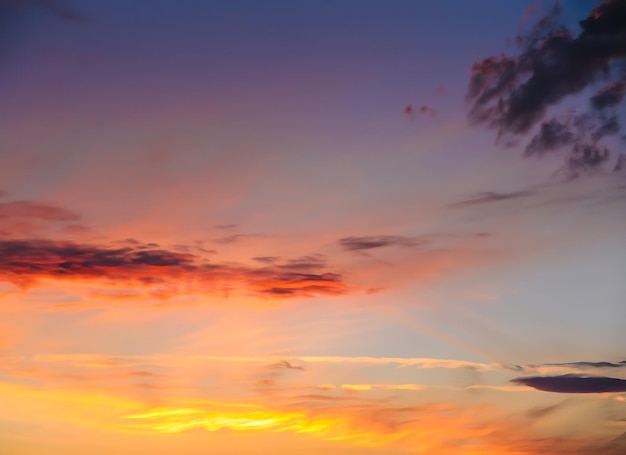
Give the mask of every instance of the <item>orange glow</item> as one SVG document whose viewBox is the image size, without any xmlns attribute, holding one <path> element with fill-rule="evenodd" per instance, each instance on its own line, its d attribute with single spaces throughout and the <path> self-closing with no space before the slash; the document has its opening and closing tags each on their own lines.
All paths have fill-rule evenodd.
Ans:
<svg viewBox="0 0 626 455">
<path fill-rule="evenodd" d="M 208 409 L 194 408 L 152 408 L 140 413 L 126 415 L 126 419 L 137 421 L 137 428 L 162 433 L 176 433 L 200 427 L 210 432 L 226 429 L 236 431 L 256 431 L 308 433 L 327 441 L 335 441 L 361 447 L 384 447 L 397 448 L 432 455 L 448 455 L 451 450 L 461 455 L 533 455 L 537 453 L 532 442 L 523 448 L 517 448 L 505 435 L 512 430 L 514 422 L 496 419 L 491 410 L 482 406 L 460 409 L 444 404 L 432 404 L 410 408 L 390 408 L 365 406 L 349 407 L 335 407 L 305 410 L 273 409 L 259 405 L 225 404 L 215 404 Z M 478 423 L 476 417 L 483 419 L 488 416 L 489 422 Z M 523 437 L 519 428 L 516 437 Z M 466 440 L 472 440 L 473 444 L 466 444 Z"/>
</svg>

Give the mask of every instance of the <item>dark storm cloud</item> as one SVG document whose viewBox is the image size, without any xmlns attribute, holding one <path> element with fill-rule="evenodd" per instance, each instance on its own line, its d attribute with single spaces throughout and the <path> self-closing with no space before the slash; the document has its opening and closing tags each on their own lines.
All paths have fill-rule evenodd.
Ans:
<svg viewBox="0 0 626 455">
<path fill-rule="evenodd" d="M 571 374 L 555 376 L 524 377 L 514 378 L 511 382 L 543 391 L 559 393 L 598 393 L 621 392 L 626 392 L 626 380 L 617 378 L 606 377 L 586 376 Z"/>
<path fill-rule="evenodd" d="M 491 192 L 485 192 L 477 193 L 464 200 L 452 204 L 452 206 L 463 206 L 485 204 L 502 201 L 524 198 L 535 194 L 531 191 L 525 190 L 523 191 L 511 192 L 507 193 Z"/>
<path fill-rule="evenodd" d="M 570 151 L 561 174 L 568 178 L 574 178 L 585 172 L 601 169 L 603 164 L 610 159 L 610 150 L 597 142 L 605 136 L 619 132 L 620 128 L 617 116 L 607 111 L 616 108 L 624 98 L 625 86 L 623 80 L 614 80 L 590 98 L 591 112 L 544 120 L 547 109 L 560 103 L 565 97 L 577 94 L 598 81 L 616 77 L 614 63 L 621 62 L 626 56 L 626 0 L 605 0 L 601 5 L 593 9 L 585 20 L 580 21 L 581 33 L 577 36 L 555 21 L 561 9 L 556 7 L 549 15 L 540 20 L 526 36 L 518 37 L 517 42 L 521 49 L 518 56 L 491 57 L 473 64 L 467 97 L 471 104 L 469 118 L 473 123 L 485 125 L 496 130 L 498 139 L 509 145 L 516 145 L 520 137 L 539 125 L 539 130 L 525 147 L 525 156 L 540 155 L 568 146 Z"/>
<path fill-rule="evenodd" d="M 412 247 L 421 246 L 427 243 L 427 241 L 423 239 L 400 236 L 378 235 L 380 236 L 352 236 L 339 239 L 338 242 L 344 249 L 351 251 L 363 251 L 392 246 L 399 247 Z"/>
</svg>

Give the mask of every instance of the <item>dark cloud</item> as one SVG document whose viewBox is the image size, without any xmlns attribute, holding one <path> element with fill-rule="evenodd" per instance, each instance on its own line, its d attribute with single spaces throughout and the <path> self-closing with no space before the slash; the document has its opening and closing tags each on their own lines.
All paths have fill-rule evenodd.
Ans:
<svg viewBox="0 0 626 455">
<path fill-rule="evenodd" d="M 610 153 L 607 147 L 596 144 L 577 144 L 567 158 L 565 166 L 556 174 L 564 176 L 567 180 L 577 178 L 584 174 L 595 170 L 608 161 L 610 157 Z"/>
<path fill-rule="evenodd" d="M 619 133 L 620 127 L 616 114 L 600 113 L 588 113 L 577 115 L 569 115 L 562 118 L 553 118 L 547 122 L 542 123 L 539 130 L 526 147 L 525 156 L 541 156 L 549 152 L 553 152 L 565 147 L 569 147 L 569 153 L 566 157 L 565 165 L 559 172 L 567 178 L 575 178 L 586 172 L 591 172 L 600 168 L 610 159 L 611 155 L 607 147 L 599 142 L 603 137 Z"/>
<path fill-rule="evenodd" d="M 279 297 L 306 297 L 316 295 L 339 295 L 349 291 L 340 274 L 328 271 L 325 255 L 309 255 L 280 261 L 278 257 L 266 257 L 256 258 L 260 265 L 251 266 L 233 262 L 210 262 L 207 257 L 217 252 L 203 248 L 203 242 L 196 242 L 192 245 L 175 245 L 170 248 L 132 238 L 104 243 L 79 242 L 46 238 L 41 235 L 40 227 L 48 228 L 59 223 L 66 223 L 80 218 L 76 213 L 57 206 L 31 201 L 0 202 L 0 234 L 4 236 L 0 241 L 0 281 L 9 282 L 21 287 L 33 286 L 46 279 L 63 280 L 95 280 L 122 283 L 127 287 L 123 292 L 95 291 L 93 295 L 119 299 L 133 299 L 145 297 L 166 298 L 182 293 L 215 293 L 226 296 L 232 291 Z M 69 236 L 91 232 L 80 225 L 63 225 L 53 233 Z"/>
<path fill-rule="evenodd" d="M 616 70 L 611 66 L 626 57 L 626 0 L 606 0 L 591 12 L 588 17 L 579 23 L 583 31 L 577 36 L 556 22 L 560 9 L 557 5 L 548 16 L 541 19 L 526 35 L 516 38 L 521 52 L 516 56 L 490 57 L 473 65 L 467 97 L 471 104 L 469 118 L 475 124 L 485 125 L 496 130 L 498 139 L 508 145 L 516 145 L 521 137 L 539 125 L 539 130 L 525 147 L 525 156 L 540 155 L 566 147 L 570 149 L 564 168 L 560 173 L 568 178 L 574 178 L 586 172 L 601 169 L 610 158 L 610 150 L 598 142 L 605 136 L 619 132 L 620 127 L 616 114 L 605 111 L 615 108 L 622 102 L 626 88 L 623 80 L 613 81 L 590 99 L 591 111 L 575 116 L 571 114 L 562 118 L 544 119 L 547 109 L 561 102 L 565 97 L 577 94 L 598 81 L 612 77 Z"/>
<path fill-rule="evenodd" d="M 617 378 L 578 375 L 574 374 L 566 374 L 568 375 L 552 376 L 524 377 L 514 378 L 511 382 L 543 391 L 559 393 L 597 393 L 620 392 L 626 392 L 626 380 Z"/>
<path fill-rule="evenodd" d="M 141 248 L 105 248 L 75 244 L 70 242 L 58 242 L 47 240 L 2 240 L 0 244 L 0 271 L 18 276 L 25 276 L 41 274 L 51 276 L 73 275 L 78 276 L 95 276 L 108 270 L 139 269 L 146 267 L 181 267 L 191 264 L 193 257 L 162 250 L 145 250 Z"/>
<path fill-rule="evenodd" d="M 593 132 L 592 137 L 594 142 L 599 140 L 605 136 L 617 134 L 620 130 L 620 125 L 618 121 L 617 116 L 611 114 L 611 116 L 604 118 L 598 126 Z"/>
<path fill-rule="evenodd" d="M 592 96 L 590 100 L 591 104 L 595 109 L 600 110 L 607 108 L 616 106 L 621 103 L 626 92 L 626 81 L 619 81 L 607 85 L 602 89 L 596 95 Z"/>
<path fill-rule="evenodd" d="M 400 236 L 378 235 L 380 236 L 352 236 L 339 239 L 338 242 L 341 246 L 347 250 L 354 251 L 363 251 L 392 246 L 399 247 L 415 247 L 424 245 L 428 242 L 424 239 Z"/>
<path fill-rule="evenodd" d="M 571 145 L 575 140 L 575 135 L 571 130 L 570 126 L 556 119 L 551 119 L 550 121 L 542 123 L 538 132 L 526 147 L 525 151 L 525 155 L 529 156 L 536 155 L 542 155 L 547 152 L 552 151 L 564 146 Z"/>
<path fill-rule="evenodd" d="M 477 193 L 464 200 L 452 204 L 452 206 L 462 206 L 484 204 L 508 200 L 523 198 L 533 195 L 534 192 L 527 190 L 522 191 L 512 192 L 507 193 L 491 192 L 483 192 Z"/>
<path fill-rule="evenodd" d="M 301 258 L 258 268 L 250 267 L 235 263 L 213 263 L 191 254 L 152 248 L 146 244 L 131 242 L 121 247 L 83 244 L 66 241 L 56 241 L 41 239 L 23 240 L 0 240 L 0 279 L 21 286 L 35 285 L 40 279 L 74 280 L 107 280 L 126 283 L 142 289 L 156 286 L 156 290 L 148 291 L 150 295 L 164 298 L 190 288 L 195 292 L 221 292 L 231 290 L 283 297 L 301 297 L 319 294 L 338 295 L 347 292 L 348 288 L 343 282 L 340 274 L 327 272 L 325 262 L 313 256 L 307 256 L 308 262 Z"/>
</svg>

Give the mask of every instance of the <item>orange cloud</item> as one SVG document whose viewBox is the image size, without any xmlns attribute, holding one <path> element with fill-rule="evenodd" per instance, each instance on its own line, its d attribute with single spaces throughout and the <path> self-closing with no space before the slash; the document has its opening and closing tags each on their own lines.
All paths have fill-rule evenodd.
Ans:
<svg viewBox="0 0 626 455">
<path fill-rule="evenodd" d="M 482 455 L 486 454 L 503 455 L 572 454 L 581 455 L 593 447 L 600 448 L 605 444 L 605 440 L 592 440 L 534 437 L 530 427 L 517 419 L 500 415 L 488 406 L 476 405 L 464 407 L 447 403 L 429 403 L 415 406 L 395 407 L 369 403 L 320 406 L 318 402 L 308 408 L 305 402 L 300 401 L 297 407 L 278 408 L 255 404 L 205 403 L 200 402 L 190 403 L 185 407 L 173 407 L 149 408 L 144 411 L 124 416 L 139 430 L 166 433 L 174 433 L 201 428 L 211 432 L 220 430 L 307 433 L 324 440 L 342 442 L 358 447 L 385 447 L 432 455 L 447 455 L 451 453 L 463 455 Z M 618 451 L 610 449 L 602 453 L 617 455 Z"/>
</svg>

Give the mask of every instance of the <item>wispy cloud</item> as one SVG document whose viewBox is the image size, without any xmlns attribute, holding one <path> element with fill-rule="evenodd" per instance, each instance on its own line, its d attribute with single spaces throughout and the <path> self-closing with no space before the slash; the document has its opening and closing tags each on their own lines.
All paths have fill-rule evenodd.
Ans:
<svg viewBox="0 0 626 455">
<path fill-rule="evenodd" d="M 427 244 L 428 240 L 420 238 L 400 236 L 382 235 L 375 236 L 352 236 L 339 239 L 338 242 L 344 249 L 351 251 L 364 251 L 386 247 L 419 247 Z"/>
<path fill-rule="evenodd" d="M 497 202 L 525 198 L 535 194 L 533 191 L 525 190 L 513 192 L 481 192 L 473 195 L 468 198 L 452 204 L 453 207 L 486 204 Z"/>
<path fill-rule="evenodd" d="M 590 361 L 580 361 L 576 362 L 548 363 L 537 364 L 517 365 L 503 365 L 504 368 L 516 371 L 529 371 L 542 373 L 561 372 L 565 372 L 575 370 L 587 370 L 610 369 L 626 368 L 626 361 L 613 362 L 601 361 L 594 362 Z"/>
<path fill-rule="evenodd" d="M 290 362 L 285 360 L 281 360 L 281 361 L 271 364 L 270 367 L 276 369 L 298 370 L 305 370 L 304 366 L 294 364 Z"/>
</svg>

